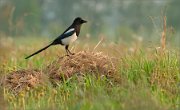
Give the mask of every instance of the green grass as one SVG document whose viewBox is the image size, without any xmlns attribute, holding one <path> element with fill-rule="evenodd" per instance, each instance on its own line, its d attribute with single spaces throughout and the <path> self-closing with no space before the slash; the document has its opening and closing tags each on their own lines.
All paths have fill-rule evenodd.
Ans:
<svg viewBox="0 0 180 110">
<path fill-rule="evenodd" d="M 128 52 L 128 47 L 124 47 L 117 44 L 113 48 L 107 44 L 104 48 L 101 44 L 95 51 L 101 51 L 119 59 L 117 71 L 117 78 L 96 77 L 92 75 L 88 74 L 84 76 L 82 82 L 77 80 L 78 76 L 76 74 L 71 78 L 60 83 L 55 87 L 48 83 L 46 85 L 42 86 L 32 89 L 27 92 L 22 91 L 17 95 L 13 94 L 5 88 L 1 88 L 1 94 L 3 94 L 1 97 L 0 102 L 4 103 L 4 106 L 0 104 L 0 108 L 15 110 L 23 109 L 28 110 L 122 110 L 176 110 L 180 109 L 180 64 L 179 51 L 172 48 L 167 49 L 164 53 L 159 52 L 154 49 L 148 49 L 145 47 L 140 47 L 134 52 Z M 27 42 L 23 42 L 23 45 L 19 39 L 18 44 L 15 40 L 11 45 L 0 50 L 2 52 L 4 52 L 1 57 L 0 68 L 1 75 L 3 74 L 7 74 L 10 72 L 24 68 L 36 68 L 40 69 L 44 68 L 51 62 L 56 59 L 58 55 L 61 56 L 64 52 L 63 48 L 59 47 L 53 47 L 27 61 L 23 59 L 27 55 L 43 46 L 43 43 L 39 44 L 35 41 L 31 44 Z M 79 45 L 75 51 L 83 50 L 83 44 L 79 44 Z M 122 50 L 120 55 L 117 50 L 121 48 L 127 48 Z M 93 51 L 93 46 L 88 49 Z"/>
</svg>

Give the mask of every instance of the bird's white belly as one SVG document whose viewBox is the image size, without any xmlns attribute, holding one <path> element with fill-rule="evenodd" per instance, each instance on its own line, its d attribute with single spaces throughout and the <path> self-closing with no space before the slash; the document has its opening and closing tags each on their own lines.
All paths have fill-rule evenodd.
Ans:
<svg viewBox="0 0 180 110">
<path fill-rule="evenodd" d="M 67 45 L 68 45 L 73 42 L 77 39 L 77 36 L 75 32 L 74 34 L 66 38 L 62 39 L 62 44 Z"/>
</svg>

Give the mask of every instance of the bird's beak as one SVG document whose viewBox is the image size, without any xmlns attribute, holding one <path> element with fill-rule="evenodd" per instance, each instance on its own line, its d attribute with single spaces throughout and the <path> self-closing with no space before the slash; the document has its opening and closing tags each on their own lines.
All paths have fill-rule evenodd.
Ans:
<svg viewBox="0 0 180 110">
<path fill-rule="evenodd" d="M 87 23 L 87 21 L 86 20 L 82 20 L 82 23 Z"/>
</svg>

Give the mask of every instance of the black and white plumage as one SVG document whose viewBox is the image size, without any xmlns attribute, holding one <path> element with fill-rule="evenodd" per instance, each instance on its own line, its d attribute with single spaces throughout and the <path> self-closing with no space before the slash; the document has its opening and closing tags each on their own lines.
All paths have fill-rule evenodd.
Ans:
<svg viewBox="0 0 180 110">
<path fill-rule="evenodd" d="M 67 55 L 72 54 L 70 55 L 74 54 L 70 52 L 68 48 L 69 47 L 69 43 L 70 44 L 76 40 L 80 33 L 81 26 L 82 24 L 88 22 L 79 17 L 78 17 L 76 18 L 75 19 L 70 27 L 69 27 L 59 36 L 51 43 L 45 47 L 34 53 L 25 58 L 26 59 L 27 59 L 41 52 L 49 47 L 53 45 L 58 45 L 56 44 L 64 45 L 65 47 L 65 49 L 67 53 Z"/>
</svg>

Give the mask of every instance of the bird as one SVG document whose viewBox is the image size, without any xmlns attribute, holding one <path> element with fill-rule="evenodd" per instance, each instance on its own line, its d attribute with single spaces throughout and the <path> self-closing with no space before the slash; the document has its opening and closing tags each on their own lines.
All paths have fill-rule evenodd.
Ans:
<svg viewBox="0 0 180 110">
<path fill-rule="evenodd" d="M 65 46 L 65 49 L 66 51 L 68 57 L 70 53 L 70 55 L 74 55 L 74 54 L 73 52 L 72 54 L 68 48 L 70 44 L 76 40 L 80 33 L 80 31 L 82 24 L 87 23 L 87 21 L 82 19 L 81 17 L 76 17 L 71 25 L 60 35 L 53 41 L 48 45 L 32 54 L 26 57 L 25 59 L 27 59 L 37 54 L 50 47 L 51 46 L 59 44 L 63 46 Z"/>
</svg>

